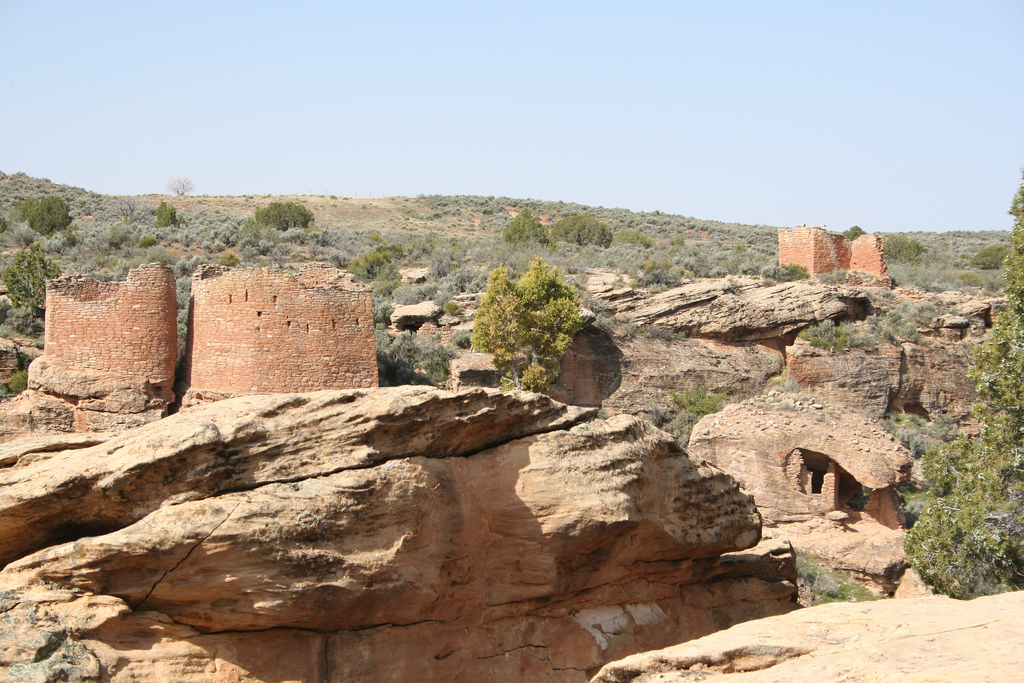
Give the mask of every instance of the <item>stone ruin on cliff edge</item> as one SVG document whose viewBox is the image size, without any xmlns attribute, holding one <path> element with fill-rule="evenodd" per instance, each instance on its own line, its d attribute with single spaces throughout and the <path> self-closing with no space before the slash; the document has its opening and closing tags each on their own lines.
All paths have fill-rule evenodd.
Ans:
<svg viewBox="0 0 1024 683">
<path fill-rule="evenodd" d="M 202 265 L 194 274 L 183 380 L 177 389 L 184 406 L 244 393 L 279 393 L 377 387 L 378 383 L 371 291 L 353 281 L 348 273 L 317 263 L 304 264 L 296 276 L 281 270 L 258 269 L 238 270 L 216 265 Z"/>
<path fill-rule="evenodd" d="M 72 404 L 70 427 L 75 431 L 103 431 L 115 427 L 135 426 L 162 417 L 173 398 L 177 344 L 175 279 L 170 269 L 158 264 L 149 264 L 130 271 L 124 282 L 102 282 L 82 275 L 66 275 L 47 281 L 46 294 L 44 354 L 29 365 L 29 389 Z"/>
<path fill-rule="evenodd" d="M 792 229 L 781 228 L 778 232 L 779 266 L 794 265 L 803 266 L 812 277 L 837 271 L 860 271 L 885 280 L 889 277 L 885 260 L 883 239 L 873 234 L 865 234 L 852 241 L 841 234 L 829 232 L 820 227 L 800 225 Z"/>
<path fill-rule="evenodd" d="M 221 266 L 201 266 L 193 278 L 189 327 L 182 382 L 175 386 L 177 354 L 177 317 L 176 284 L 172 269 L 156 263 L 131 270 L 124 282 L 103 282 L 81 275 L 64 276 L 48 281 L 44 354 L 29 366 L 29 392 L 0 410 L 0 432 L 10 439 L 40 431 L 106 431 L 136 426 L 164 417 L 177 398 L 186 398 L 185 405 L 245 393 L 280 393 L 370 387 L 378 385 L 371 293 L 342 271 L 316 263 L 305 264 L 297 274 L 260 268 L 235 270 Z"/>
</svg>

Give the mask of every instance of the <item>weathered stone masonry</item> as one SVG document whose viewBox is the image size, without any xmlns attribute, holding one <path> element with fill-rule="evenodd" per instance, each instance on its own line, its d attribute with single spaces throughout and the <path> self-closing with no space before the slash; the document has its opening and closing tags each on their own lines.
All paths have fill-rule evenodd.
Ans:
<svg viewBox="0 0 1024 683">
<path fill-rule="evenodd" d="M 157 264 L 148 264 L 132 270 L 124 282 L 102 282 L 85 276 L 67 275 L 47 282 L 45 341 L 45 354 L 30 366 L 30 386 L 55 394 L 80 394 L 67 388 L 86 381 L 90 387 L 106 382 L 119 383 L 135 388 L 166 404 L 172 402 L 177 352 L 176 297 L 175 279 L 170 268 Z"/>
<path fill-rule="evenodd" d="M 219 266 L 202 266 L 193 276 L 189 332 L 184 383 L 188 391 L 184 403 L 203 399 L 202 393 L 223 394 L 259 392 L 294 392 L 328 389 L 373 387 L 378 385 L 371 292 L 346 280 L 343 272 L 320 264 L 306 264 L 297 275 L 269 269 L 233 270 Z"/>
<path fill-rule="evenodd" d="M 865 272 L 880 278 L 888 277 L 882 239 L 873 234 L 862 235 L 852 242 L 843 235 L 829 232 L 819 227 L 807 227 L 802 225 L 792 229 L 779 229 L 779 266 L 794 264 L 805 267 L 811 276 L 815 276 L 841 270 Z"/>
</svg>

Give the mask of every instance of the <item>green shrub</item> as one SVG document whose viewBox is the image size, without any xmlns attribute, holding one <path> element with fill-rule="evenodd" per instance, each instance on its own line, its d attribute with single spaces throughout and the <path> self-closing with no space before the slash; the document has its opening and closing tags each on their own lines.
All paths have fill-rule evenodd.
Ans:
<svg viewBox="0 0 1024 683">
<path fill-rule="evenodd" d="M 884 241 L 884 254 L 886 259 L 897 262 L 910 263 L 918 263 L 929 249 L 919 241 L 897 234 L 886 237 Z"/>
<path fill-rule="evenodd" d="M 9 311 L 6 316 L 5 326 L 16 333 L 29 337 L 38 337 L 43 331 L 44 327 L 41 315 L 42 311 L 37 311 L 27 308 L 16 308 Z"/>
<path fill-rule="evenodd" d="M 168 204 L 162 200 L 156 211 L 156 216 L 155 227 L 159 228 L 164 227 L 178 227 L 179 221 L 176 211 L 176 208 Z"/>
<path fill-rule="evenodd" d="M 796 264 L 787 264 L 782 267 L 789 273 L 789 280 L 792 281 L 809 279 L 810 276 L 808 270 L 804 266 Z"/>
<path fill-rule="evenodd" d="M 681 282 L 682 270 L 666 260 L 646 259 L 642 267 L 640 276 L 637 281 L 638 286 L 647 287 L 667 288 L 676 286 Z"/>
<path fill-rule="evenodd" d="M 583 245 L 591 244 L 603 247 L 609 246 L 612 241 L 612 233 L 607 224 L 589 215 L 573 215 L 562 219 L 553 224 L 551 230 L 551 236 L 553 240 Z"/>
<path fill-rule="evenodd" d="M 825 567 L 812 556 L 802 551 L 796 551 L 796 558 L 798 582 L 810 589 L 814 599 L 814 604 L 837 602 L 856 602 L 877 600 L 879 598 L 866 588 L 858 584 L 840 572 Z"/>
<path fill-rule="evenodd" d="M 868 234 L 859 226 L 855 225 L 850 228 L 842 233 L 848 240 L 852 241 L 865 234 Z"/>
<path fill-rule="evenodd" d="M 544 245 L 550 245 L 550 240 L 546 229 L 532 214 L 530 210 L 524 208 L 510 223 L 503 233 L 503 239 L 510 244 L 515 244 L 532 240 Z"/>
<path fill-rule="evenodd" d="M 959 431 L 955 422 L 950 418 L 943 416 L 930 423 L 918 415 L 891 412 L 886 414 L 883 424 L 884 429 L 900 441 L 912 454 L 916 458 L 921 457 L 930 449 L 952 440 L 958 435 Z"/>
<path fill-rule="evenodd" d="M 155 237 L 151 236 L 144 236 L 139 243 L 139 248 L 148 248 L 157 245 L 158 241 Z"/>
<path fill-rule="evenodd" d="M 10 394 L 17 394 L 27 389 L 27 380 L 28 374 L 26 370 L 20 370 L 12 375 L 10 379 L 7 383 L 7 388 Z"/>
<path fill-rule="evenodd" d="M 849 336 L 842 326 L 837 326 L 832 320 L 825 320 L 818 324 L 805 329 L 799 333 L 798 337 L 807 341 L 814 347 L 836 352 L 846 350 L 850 345 Z"/>
<path fill-rule="evenodd" d="M 452 338 L 452 343 L 459 348 L 464 349 L 469 349 L 471 346 L 471 334 L 470 330 L 461 329 L 454 332 Z"/>
<path fill-rule="evenodd" d="M 218 261 L 219 264 L 223 266 L 232 267 L 236 266 L 240 263 L 240 259 L 237 255 L 232 252 L 226 252 Z"/>
<path fill-rule="evenodd" d="M 294 228 L 307 229 L 314 220 L 312 212 L 302 205 L 292 202 L 272 202 L 266 207 L 255 212 L 254 218 L 257 223 L 269 226 L 282 231 Z"/>
<path fill-rule="evenodd" d="M 653 248 L 656 244 L 656 240 L 633 229 L 625 229 L 614 235 L 612 240 L 612 244 L 633 244 L 649 248 Z"/>
<path fill-rule="evenodd" d="M 986 270 L 998 269 L 1002 267 L 1007 255 L 1011 252 L 1009 245 L 991 245 L 981 250 L 970 260 L 969 265 L 974 268 Z"/>
<path fill-rule="evenodd" d="M 53 195 L 38 199 L 32 198 L 21 201 L 17 206 L 17 210 L 28 223 L 29 227 L 36 232 L 47 237 L 68 227 L 72 221 L 69 211 L 70 207 L 62 198 Z"/>
<path fill-rule="evenodd" d="M 443 306 L 444 313 L 454 316 L 458 316 L 462 310 L 460 305 L 453 301 L 449 301 Z"/>
<path fill-rule="evenodd" d="M 392 253 L 385 247 L 379 246 L 367 252 L 352 260 L 348 267 L 349 271 L 362 281 L 372 281 L 380 278 L 394 268 Z"/>
<path fill-rule="evenodd" d="M 709 393 L 705 387 L 698 386 L 680 391 L 669 391 L 675 412 L 675 416 L 668 424 L 665 430 L 674 435 L 679 442 L 685 446 L 688 441 L 694 425 L 704 416 L 719 411 L 726 400 L 726 393 Z"/>
<path fill-rule="evenodd" d="M 376 326 L 388 326 L 391 322 L 391 315 L 393 311 L 393 305 L 390 298 L 384 296 L 378 292 L 373 292 L 372 297 L 372 303 L 374 322 Z"/>
<path fill-rule="evenodd" d="M 378 330 L 376 334 L 378 372 L 380 386 L 394 386 L 410 384 L 426 384 L 437 385 L 449 377 L 449 361 L 455 354 L 453 350 L 441 344 L 437 335 L 429 339 L 412 332 L 405 332 L 392 339 L 384 330 Z"/>
<path fill-rule="evenodd" d="M 987 283 L 985 279 L 979 273 L 972 271 L 963 271 L 958 273 L 958 277 L 965 285 L 973 287 L 985 287 Z"/>
<path fill-rule="evenodd" d="M 237 243 L 239 247 L 256 252 L 261 255 L 268 255 L 280 241 L 277 230 L 273 227 L 250 218 L 242 226 L 237 233 Z"/>
</svg>

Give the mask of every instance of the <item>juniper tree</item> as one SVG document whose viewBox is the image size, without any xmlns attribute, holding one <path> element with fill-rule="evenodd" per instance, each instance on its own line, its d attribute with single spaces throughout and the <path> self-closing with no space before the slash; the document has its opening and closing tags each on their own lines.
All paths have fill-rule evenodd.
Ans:
<svg viewBox="0 0 1024 683">
<path fill-rule="evenodd" d="M 508 270 L 502 267 L 494 270 L 488 278 L 488 287 L 476 314 L 471 340 L 474 349 L 494 354 L 494 365 L 504 372 L 503 387 L 539 392 L 545 392 L 557 376 L 561 357 L 569 347 L 581 325 L 578 296 L 575 290 L 562 279 L 557 269 L 548 267 L 541 259 L 536 259 L 517 283 L 510 279 Z"/>
<path fill-rule="evenodd" d="M 976 348 L 970 376 L 977 386 L 979 396 L 972 410 L 981 427 L 977 437 L 963 435 L 946 445 L 928 452 L 924 458 L 925 475 L 932 484 L 925 510 L 904 541 L 910 562 L 927 582 L 952 597 L 963 598 L 1009 589 L 1024 589 L 1024 186 L 1023 182 L 1009 211 L 1016 218 L 1004 272 L 1008 305 L 996 320 L 987 340 Z"/>
<path fill-rule="evenodd" d="M 534 240 L 541 244 L 550 245 L 550 240 L 547 231 L 538 219 L 534 217 L 529 209 L 524 208 L 511 222 L 504 231 L 503 236 L 505 241 L 513 244 L 530 240 Z"/>
<path fill-rule="evenodd" d="M 45 280 L 59 276 L 61 272 L 59 267 L 45 257 L 39 243 L 35 242 L 29 247 L 21 250 L 14 257 L 11 264 L 3 270 L 2 279 L 7 291 L 7 296 L 16 308 L 24 307 L 32 310 L 35 315 L 40 316 L 45 299 Z"/>
</svg>

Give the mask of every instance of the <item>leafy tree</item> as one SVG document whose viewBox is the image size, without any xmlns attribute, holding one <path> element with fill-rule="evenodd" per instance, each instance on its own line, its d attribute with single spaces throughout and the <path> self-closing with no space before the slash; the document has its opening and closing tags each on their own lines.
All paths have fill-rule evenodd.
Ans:
<svg viewBox="0 0 1024 683">
<path fill-rule="evenodd" d="M 166 203 L 165 201 L 161 201 L 160 205 L 157 207 L 155 227 L 177 227 L 179 223 L 175 207 Z"/>
<path fill-rule="evenodd" d="M 970 260 L 969 265 L 974 268 L 983 269 L 996 269 L 1001 267 L 1006 257 L 1010 252 L 1010 247 L 1006 245 L 991 245 L 981 250 Z"/>
<path fill-rule="evenodd" d="M 982 425 L 977 437 L 962 435 L 943 447 L 929 451 L 924 458 L 925 475 L 933 484 L 926 509 L 905 539 L 908 558 L 924 579 L 941 591 L 959 599 L 1003 590 L 1024 588 L 1024 186 L 1023 182 L 1009 211 L 1016 219 L 1010 238 L 1011 246 L 1004 271 L 1008 307 L 996 320 L 987 340 L 976 348 L 971 377 L 979 390 L 973 413 Z"/>
<path fill-rule="evenodd" d="M 16 209 L 25 219 L 31 229 L 40 234 L 47 237 L 68 227 L 71 223 L 72 219 L 69 212 L 70 208 L 66 201 L 59 197 L 51 195 L 40 199 L 32 198 L 20 201 Z"/>
<path fill-rule="evenodd" d="M 24 307 L 32 309 L 37 316 L 41 315 L 45 297 L 45 284 L 47 279 L 55 278 L 61 274 L 60 268 L 45 257 L 40 245 L 37 241 L 29 247 L 21 250 L 14 257 L 12 262 L 3 272 L 2 279 L 7 291 L 7 296 L 15 307 Z"/>
<path fill-rule="evenodd" d="M 914 263 L 919 263 L 928 248 L 916 240 L 900 235 L 891 235 L 884 240 L 884 254 L 886 259 L 897 262 Z"/>
<path fill-rule="evenodd" d="M 533 240 L 541 244 L 547 245 L 551 244 L 547 231 L 537 218 L 533 216 L 529 209 L 524 208 L 514 220 L 504 229 L 503 238 L 507 242 L 512 244 Z"/>
<path fill-rule="evenodd" d="M 604 247 L 610 246 L 612 239 L 612 233 L 608 225 L 589 215 L 572 215 L 558 221 L 551 227 L 551 239 L 581 245 L 593 244 Z"/>
<path fill-rule="evenodd" d="M 255 219 L 257 223 L 273 227 L 282 231 L 297 227 L 303 229 L 308 228 L 314 219 L 312 212 L 302 205 L 292 202 L 272 202 L 266 207 L 255 212 Z"/>
<path fill-rule="evenodd" d="M 850 228 L 842 233 L 848 240 L 852 241 L 865 234 L 868 234 L 859 226 L 855 225 Z"/>
<path fill-rule="evenodd" d="M 488 287 L 477 312 L 471 338 L 472 348 L 494 354 L 494 365 L 506 374 L 502 381 L 504 387 L 539 392 L 545 392 L 557 376 L 560 360 L 581 326 L 578 295 L 575 290 L 563 280 L 557 269 L 548 267 L 541 259 L 536 259 L 517 283 L 510 280 L 508 270 L 502 267 L 495 269 L 488 278 Z"/>
</svg>

